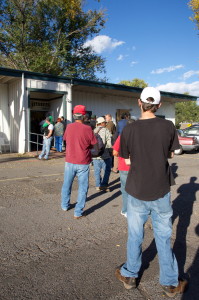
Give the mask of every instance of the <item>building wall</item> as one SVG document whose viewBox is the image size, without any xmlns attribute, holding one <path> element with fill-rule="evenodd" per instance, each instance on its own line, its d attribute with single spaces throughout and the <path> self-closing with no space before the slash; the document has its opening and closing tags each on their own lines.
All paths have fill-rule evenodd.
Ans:
<svg viewBox="0 0 199 300">
<path fill-rule="evenodd" d="M 126 109 L 130 110 L 131 116 L 140 117 L 140 110 L 137 103 L 137 99 L 129 97 L 124 97 L 112 95 L 97 94 L 93 93 L 81 92 L 73 92 L 73 106 L 81 104 L 86 106 L 87 111 L 92 111 L 92 114 L 94 114 L 98 117 L 107 114 L 111 114 L 114 122 L 116 123 L 116 113 L 117 109 Z M 175 104 L 164 102 L 156 114 L 159 115 L 165 116 L 166 119 L 171 120 L 175 124 Z"/>
<path fill-rule="evenodd" d="M 81 104 L 86 106 L 87 111 L 92 111 L 92 114 L 94 114 L 98 117 L 107 114 L 111 114 L 114 122 L 116 122 L 116 113 L 117 109 L 129 109 L 132 116 L 140 115 L 139 114 L 139 109 L 137 106 L 137 101 L 130 98 L 112 95 L 99 94 L 91 93 L 81 92 L 77 91 L 79 92 L 73 92 L 73 106 Z"/>
<path fill-rule="evenodd" d="M 56 82 L 47 81 L 43 80 L 27 79 L 27 88 L 42 89 L 46 90 L 61 91 L 66 92 L 68 89 L 68 84 Z"/>
<path fill-rule="evenodd" d="M 8 98 L 8 85 L 6 84 L 0 84 L 0 133 L 1 137 L 2 137 L 10 141 L 10 136 L 9 115 Z"/>
<path fill-rule="evenodd" d="M 63 114 L 63 100 L 61 96 L 59 99 L 54 100 L 50 101 L 50 108 L 52 112 L 52 115 L 55 122 L 57 118 L 62 116 Z"/>
<path fill-rule="evenodd" d="M 25 141 L 25 151 L 28 151 L 28 136 L 30 120 L 30 112 L 28 100 L 29 91 L 26 88 L 31 88 L 41 90 L 67 92 L 67 96 L 63 97 L 67 103 L 63 104 L 61 95 L 60 99 L 52 100 L 50 109 L 54 111 L 54 119 L 62 115 L 66 116 L 66 112 L 70 116 L 69 112 L 71 113 L 72 109 L 75 105 L 82 104 L 86 106 L 88 111 L 93 111 L 91 112 L 99 117 L 108 113 L 112 115 L 114 123 L 116 120 L 116 113 L 117 109 L 126 109 L 130 110 L 131 115 L 138 117 L 140 116 L 140 112 L 136 98 L 105 94 L 90 92 L 74 91 L 70 94 L 70 84 L 30 79 L 25 80 L 25 91 L 22 95 L 22 80 L 20 79 L 10 84 L 0 84 L 0 132 L 3 132 L 11 143 L 11 152 L 19 152 L 19 149 L 23 149 L 24 136 L 20 134 L 25 130 L 26 132 Z M 156 114 L 165 116 L 165 118 L 174 122 L 175 124 L 175 104 L 167 102 L 164 102 Z"/>
<path fill-rule="evenodd" d="M 10 131 L 11 151 L 13 152 L 18 152 L 19 146 L 19 135 L 20 123 L 22 115 L 22 112 L 20 108 L 20 101 L 22 89 L 21 88 L 21 80 L 19 80 L 11 84 L 9 84 L 9 96 L 8 94 L 9 99 L 10 117 Z"/>
</svg>

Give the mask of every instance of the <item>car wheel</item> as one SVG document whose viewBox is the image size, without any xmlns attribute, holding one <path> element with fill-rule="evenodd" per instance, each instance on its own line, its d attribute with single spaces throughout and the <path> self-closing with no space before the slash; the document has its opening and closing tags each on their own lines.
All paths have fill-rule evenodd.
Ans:
<svg viewBox="0 0 199 300">
<path fill-rule="evenodd" d="M 177 155 L 181 155 L 183 152 L 182 146 L 180 144 L 180 148 L 174 151 L 174 154 Z"/>
</svg>

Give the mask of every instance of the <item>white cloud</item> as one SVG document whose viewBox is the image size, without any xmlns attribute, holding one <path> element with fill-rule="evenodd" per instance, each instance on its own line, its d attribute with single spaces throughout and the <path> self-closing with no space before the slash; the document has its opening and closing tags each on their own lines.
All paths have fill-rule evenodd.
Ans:
<svg viewBox="0 0 199 300">
<path fill-rule="evenodd" d="M 122 61 L 124 59 L 124 55 L 120 54 L 117 58 L 118 61 Z"/>
<path fill-rule="evenodd" d="M 199 75 L 199 71 L 195 71 L 191 70 L 183 74 L 183 79 L 185 80 L 195 75 Z"/>
<path fill-rule="evenodd" d="M 139 62 L 133 61 L 131 62 L 131 66 L 133 66 Z"/>
<path fill-rule="evenodd" d="M 93 39 L 86 42 L 85 41 L 84 47 L 88 47 L 90 46 L 94 52 L 98 53 L 96 54 L 100 54 L 103 52 L 108 50 L 112 50 L 121 45 L 125 43 L 124 41 L 119 41 L 115 39 L 110 38 L 109 36 L 104 35 L 100 35 L 93 38 Z"/>
<path fill-rule="evenodd" d="M 152 71 L 151 74 L 160 74 L 162 73 L 176 71 L 174 70 L 180 69 L 184 67 L 183 65 L 175 65 L 177 66 L 172 66 L 165 68 L 160 68 Z"/>
<path fill-rule="evenodd" d="M 157 86 L 158 89 L 162 91 L 172 92 L 175 93 L 179 93 L 184 94 L 182 93 L 188 92 L 190 95 L 199 97 L 199 81 L 196 81 L 189 84 L 185 82 L 179 82 L 177 83 L 173 82 L 162 85 Z"/>
</svg>

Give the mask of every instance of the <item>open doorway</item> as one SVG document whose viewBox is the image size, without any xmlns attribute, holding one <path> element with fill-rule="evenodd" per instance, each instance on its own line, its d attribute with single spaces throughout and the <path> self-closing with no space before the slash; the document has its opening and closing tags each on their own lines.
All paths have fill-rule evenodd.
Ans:
<svg viewBox="0 0 199 300">
<path fill-rule="evenodd" d="M 33 151 L 37 150 L 37 145 L 35 144 L 38 140 L 39 144 L 41 144 L 43 143 L 43 139 L 42 136 L 38 136 L 37 138 L 37 134 L 41 134 L 41 129 L 40 131 L 41 123 L 44 119 L 45 121 L 46 116 L 50 114 L 46 111 L 31 111 L 30 120 L 30 133 L 31 131 L 30 138 L 30 142 L 31 140 L 30 146 L 30 150 Z M 40 145 L 38 145 L 38 149 L 41 150 L 42 146 Z"/>
<path fill-rule="evenodd" d="M 121 121 L 121 118 L 122 114 L 128 112 L 126 113 L 130 113 L 130 110 L 126 109 L 117 109 L 116 112 L 116 121 L 117 123 L 120 119 Z"/>
<path fill-rule="evenodd" d="M 31 89 L 29 96 L 30 102 L 29 128 L 30 135 L 29 146 L 30 151 L 34 151 L 37 150 L 37 142 L 42 145 L 38 145 L 38 150 L 41 150 L 43 141 L 43 137 L 41 135 L 41 122 L 45 120 L 46 116 L 52 115 L 54 123 L 59 116 L 65 115 L 66 111 L 64 100 L 64 93 L 57 91 Z"/>
</svg>

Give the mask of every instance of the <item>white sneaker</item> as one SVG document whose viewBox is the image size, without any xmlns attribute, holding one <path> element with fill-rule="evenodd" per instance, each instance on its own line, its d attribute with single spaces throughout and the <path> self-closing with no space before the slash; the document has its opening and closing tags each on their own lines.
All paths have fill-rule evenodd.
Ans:
<svg viewBox="0 0 199 300">
<path fill-rule="evenodd" d="M 127 218 L 127 213 L 123 213 L 121 210 L 121 215 L 122 215 Z"/>
</svg>

